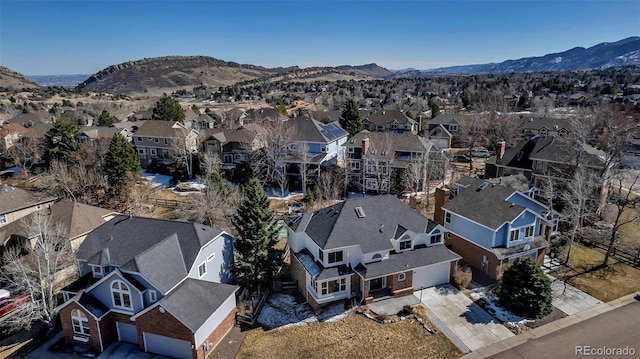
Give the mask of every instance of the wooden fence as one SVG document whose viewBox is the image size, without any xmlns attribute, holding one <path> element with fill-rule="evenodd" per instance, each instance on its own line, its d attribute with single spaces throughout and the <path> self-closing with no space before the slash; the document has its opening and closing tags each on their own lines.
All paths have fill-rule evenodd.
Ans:
<svg viewBox="0 0 640 359">
<path fill-rule="evenodd" d="M 634 267 L 640 269 L 640 248 L 635 253 L 614 247 L 612 252 L 611 257 L 619 261 Z M 605 243 L 593 242 L 584 243 L 588 246 L 594 248 L 600 252 L 606 254 L 608 247 Z"/>
<path fill-rule="evenodd" d="M 167 199 L 162 199 L 154 198 L 150 200 L 150 201 L 152 205 L 163 207 L 176 209 L 182 206 L 184 206 L 188 204 L 188 202 L 183 200 Z"/>
</svg>

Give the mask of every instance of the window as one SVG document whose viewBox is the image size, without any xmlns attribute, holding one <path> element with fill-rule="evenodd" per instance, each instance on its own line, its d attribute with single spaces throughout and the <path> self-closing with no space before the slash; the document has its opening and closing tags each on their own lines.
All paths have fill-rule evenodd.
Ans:
<svg viewBox="0 0 640 359">
<path fill-rule="evenodd" d="M 452 132 L 456 132 L 458 131 L 458 127 L 457 123 L 456 125 L 451 124 L 453 125 L 449 125 L 449 131 Z"/>
<path fill-rule="evenodd" d="M 332 263 L 341 262 L 343 261 L 343 252 L 341 251 L 336 251 L 338 252 L 333 252 L 329 253 L 328 258 L 328 263 Z"/>
<path fill-rule="evenodd" d="M 400 273 L 398 276 L 398 280 L 399 282 L 404 281 L 405 281 L 406 277 L 405 273 Z"/>
<path fill-rule="evenodd" d="M 72 324 L 74 333 L 89 336 L 90 334 L 90 329 L 88 319 L 85 313 L 78 309 L 74 309 L 71 313 Z"/>
<path fill-rule="evenodd" d="M 440 234 L 435 234 L 437 235 L 432 235 L 430 238 L 430 244 L 434 244 L 441 243 L 442 241 L 442 235 Z"/>
<path fill-rule="evenodd" d="M 137 141 L 140 142 L 142 141 L 142 137 L 137 137 Z"/>
<path fill-rule="evenodd" d="M 319 261 L 323 262 L 324 260 L 324 255 L 323 251 L 319 249 L 318 254 Z"/>
<path fill-rule="evenodd" d="M 207 262 L 203 263 L 198 267 L 199 276 L 201 277 L 206 274 L 206 263 Z"/>
<path fill-rule="evenodd" d="M 351 170 L 360 170 L 360 162 L 356 161 L 352 161 L 351 163 L 350 161 L 350 166 Z"/>
<path fill-rule="evenodd" d="M 519 229 L 515 229 L 510 231 L 510 241 L 514 241 L 519 240 Z"/>
<path fill-rule="evenodd" d="M 348 153 L 353 153 L 355 152 L 355 148 L 353 147 L 348 147 Z"/>
<path fill-rule="evenodd" d="M 114 307 L 126 309 L 132 309 L 131 300 L 131 293 L 129 287 L 123 282 L 118 280 L 113 282 L 111 288 L 113 303 Z"/>
<path fill-rule="evenodd" d="M 382 259 L 382 255 L 378 253 L 374 255 L 373 254 L 372 260 L 381 259 Z"/>
<path fill-rule="evenodd" d="M 149 298 L 151 302 L 155 302 L 157 299 L 156 295 L 156 291 L 154 290 L 149 290 Z"/>
<path fill-rule="evenodd" d="M 145 153 L 144 149 L 138 149 L 138 153 L 140 154 L 144 154 Z"/>
<path fill-rule="evenodd" d="M 159 143 L 159 138 L 154 138 L 154 142 L 157 143 Z"/>
<path fill-rule="evenodd" d="M 534 233 L 534 226 L 530 226 L 525 228 L 525 237 L 532 237 Z"/>
<path fill-rule="evenodd" d="M 155 156 L 157 154 L 156 149 L 151 149 L 150 152 L 152 156 Z"/>
<path fill-rule="evenodd" d="M 164 144 L 167 145 L 168 145 L 168 140 L 166 137 L 164 140 Z"/>
<path fill-rule="evenodd" d="M 321 152 L 327 152 L 327 150 L 326 146 L 322 146 L 321 148 Z"/>
<path fill-rule="evenodd" d="M 213 260 L 215 257 L 215 253 L 213 253 L 207 257 L 207 262 Z"/>
<path fill-rule="evenodd" d="M 346 280 L 345 278 L 341 278 L 339 279 L 330 281 L 322 282 L 321 281 L 320 290 L 321 288 L 320 293 L 321 295 L 325 295 L 346 290 Z"/>
<path fill-rule="evenodd" d="M 6 216 L 7 215 L 3 214 L 1 215 L 0 216 L 0 224 L 6 223 L 7 221 Z"/>
<path fill-rule="evenodd" d="M 406 241 L 401 241 L 399 244 L 399 248 L 400 250 L 404 250 L 411 249 L 411 240 L 404 240 Z"/>
<path fill-rule="evenodd" d="M 450 212 L 446 212 L 445 217 L 445 222 L 447 223 L 451 223 L 451 214 Z"/>
<path fill-rule="evenodd" d="M 93 269 L 94 277 L 101 277 L 102 275 L 102 268 L 99 266 L 94 266 Z"/>
</svg>

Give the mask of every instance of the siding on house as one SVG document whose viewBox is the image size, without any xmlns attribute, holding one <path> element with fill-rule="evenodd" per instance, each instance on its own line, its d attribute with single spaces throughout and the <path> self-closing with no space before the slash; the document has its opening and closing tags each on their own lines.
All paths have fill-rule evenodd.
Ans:
<svg viewBox="0 0 640 359">
<path fill-rule="evenodd" d="M 227 283 L 232 279 L 231 268 L 233 257 L 233 240 L 231 236 L 223 234 L 202 248 L 189 272 L 188 277 L 198 279 L 215 282 Z M 199 266 L 206 262 L 206 273 L 201 278 L 199 274 Z M 214 257 L 209 259 L 212 255 Z"/>
<path fill-rule="evenodd" d="M 112 275 L 91 290 L 91 294 L 93 295 L 103 303 L 107 303 L 109 307 L 113 307 L 113 302 L 111 290 L 111 286 L 114 281 L 119 280 L 125 283 L 130 290 L 131 294 L 130 296 L 132 305 L 132 309 L 128 310 L 118 309 L 134 313 L 144 309 L 141 291 L 140 291 L 135 287 L 117 273 Z"/>
<path fill-rule="evenodd" d="M 473 238 L 476 243 L 481 246 L 488 249 L 493 248 L 494 232 L 487 228 L 472 222 L 465 218 L 452 213 L 451 216 L 451 223 L 443 222 L 446 229 L 454 232 L 466 238 Z M 449 211 L 445 211 L 445 213 Z"/>
</svg>

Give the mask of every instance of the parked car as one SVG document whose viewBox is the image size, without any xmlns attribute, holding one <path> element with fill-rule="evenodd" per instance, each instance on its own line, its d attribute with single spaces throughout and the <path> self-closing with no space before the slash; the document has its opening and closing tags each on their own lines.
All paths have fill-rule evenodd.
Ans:
<svg viewBox="0 0 640 359">
<path fill-rule="evenodd" d="M 488 150 L 486 149 L 480 148 L 476 148 L 471 151 L 471 156 L 473 157 L 486 158 L 490 157 L 490 154 Z"/>
<path fill-rule="evenodd" d="M 10 313 L 14 310 L 22 303 L 28 300 L 28 296 L 23 296 L 15 298 L 5 299 L 0 302 L 0 317 L 2 317 Z"/>
<path fill-rule="evenodd" d="M 463 154 L 461 155 L 454 155 L 452 161 L 454 162 L 469 163 L 473 160 L 467 155 Z"/>
<path fill-rule="evenodd" d="M 0 288 L 0 300 L 8 298 L 11 296 L 11 291 L 7 288 Z"/>
</svg>

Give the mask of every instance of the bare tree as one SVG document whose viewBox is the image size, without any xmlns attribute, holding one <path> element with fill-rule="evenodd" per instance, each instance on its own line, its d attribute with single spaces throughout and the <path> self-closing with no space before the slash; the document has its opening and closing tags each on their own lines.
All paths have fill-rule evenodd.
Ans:
<svg viewBox="0 0 640 359">
<path fill-rule="evenodd" d="M 178 124 L 174 126 L 181 126 L 176 131 L 176 136 L 170 140 L 170 145 L 169 152 L 171 156 L 176 162 L 177 168 L 184 168 L 190 180 L 193 176 L 193 157 L 197 154 L 198 144 L 198 136 L 197 131 L 188 129 L 182 125 Z"/>
<path fill-rule="evenodd" d="M 344 173 L 345 169 L 338 167 L 322 170 L 318 178 L 317 187 L 320 193 L 321 197 L 316 199 L 316 203 L 320 200 L 331 202 L 332 201 L 339 200 L 344 190 L 345 181 L 344 180 Z"/>
<path fill-rule="evenodd" d="M 54 195 L 69 198 L 75 201 L 77 200 L 89 204 L 96 204 L 102 201 L 105 195 L 108 184 L 99 166 L 94 163 L 87 163 L 91 160 L 82 160 L 77 163 L 71 164 L 56 160 L 52 160 L 42 182 L 47 189 Z"/>
<path fill-rule="evenodd" d="M 293 142 L 294 128 L 289 122 L 277 119 L 272 120 L 264 120 L 258 124 L 263 128 L 257 132 L 257 141 L 261 144 L 261 148 L 253 152 L 251 160 L 251 166 L 254 176 L 260 180 L 263 185 L 279 184 L 282 196 L 284 196 L 287 184 L 285 160 L 290 154 L 293 149 L 294 141 Z"/>
<path fill-rule="evenodd" d="M 239 205 L 241 197 L 239 193 L 227 183 L 223 181 L 221 177 L 213 177 L 217 179 L 210 179 L 205 182 L 205 187 L 202 192 L 193 194 L 185 198 L 185 203 L 177 209 L 178 216 L 182 219 L 199 223 L 214 227 L 220 227 L 226 230 L 233 228 L 231 220 Z"/>
<path fill-rule="evenodd" d="M 362 154 L 363 178 L 363 190 L 374 190 L 379 193 L 388 193 L 391 188 L 391 177 L 392 171 L 391 162 L 394 156 L 393 145 L 393 134 L 386 132 L 372 135 L 370 139 L 369 151 Z"/>
<path fill-rule="evenodd" d="M 148 212 L 154 209 L 150 203 L 155 190 L 151 182 L 146 180 L 138 181 L 136 177 L 129 173 L 126 180 L 124 181 L 122 185 L 127 187 L 127 191 L 122 191 L 119 193 L 126 193 L 126 198 L 121 202 L 121 210 L 128 210 L 134 215 L 143 216 L 148 214 Z"/>
<path fill-rule="evenodd" d="M 7 150 L 8 157 L 12 159 L 13 164 L 20 167 L 23 174 L 26 174 L 28 169 L 33 165 L 41 161 L 44 157 L 45 149 L 43 143 L 31 137 L 23 137 Z"/>
<path fill-rule="evenodd" d="M 460 118 L 460 124 L 458 132 L 455 138 L 456 144 L 460 147 L 468 149 L 469 156 L 474 147 L 481 146 L 488 146 L 487 127 L 487 122 L 485 116 L 478 114 L 464 116 Z M 473 172 L 473 161 L 469 161 L 469 172 Z"/>
<path fill-rule="evenodd" d="M 613 255 L 618 239 L 618 235 L 621 227 L 633 222 L 640 220 L 640 195 L 634 192 L 640 190 L 640 171 L 631 172 L 618 170 L 609 180 L 610 185 L 608 193 L 610 202 L 613 203 L 615 210 L 615 216 L 611 230 L 606 253 L 602 265 L 604 267 L 608 266 L 609 258 Z M 632 214 L 623 219 L 623 213 L 628 210 Z"/>
<path fill-rule="evenodd" d="M 0 274 L 2 281 L 8 282 L 11 289 L 15 292 L 17 297 L 26 296 L 27 300 L 21 303 L 16 313 L 3 321 L 2 325 L 5 330 L 12 331 L 28 328 L 36 321 L 43 321 L 52 325 L 55 314 L 54 310 L 57 304 L 56 295 L 62 280 L 66 273 L 76 273 L 74 257 L 68 235 L 68 229 L 53 220 L 52 216 L 45 211 L 35 212 L 30 220 L 22 222 L 31 244 L 27 243 L 24 247 L 16 246 L 6 250 L 4 256 L 4 265 Z"/>
</svg>

